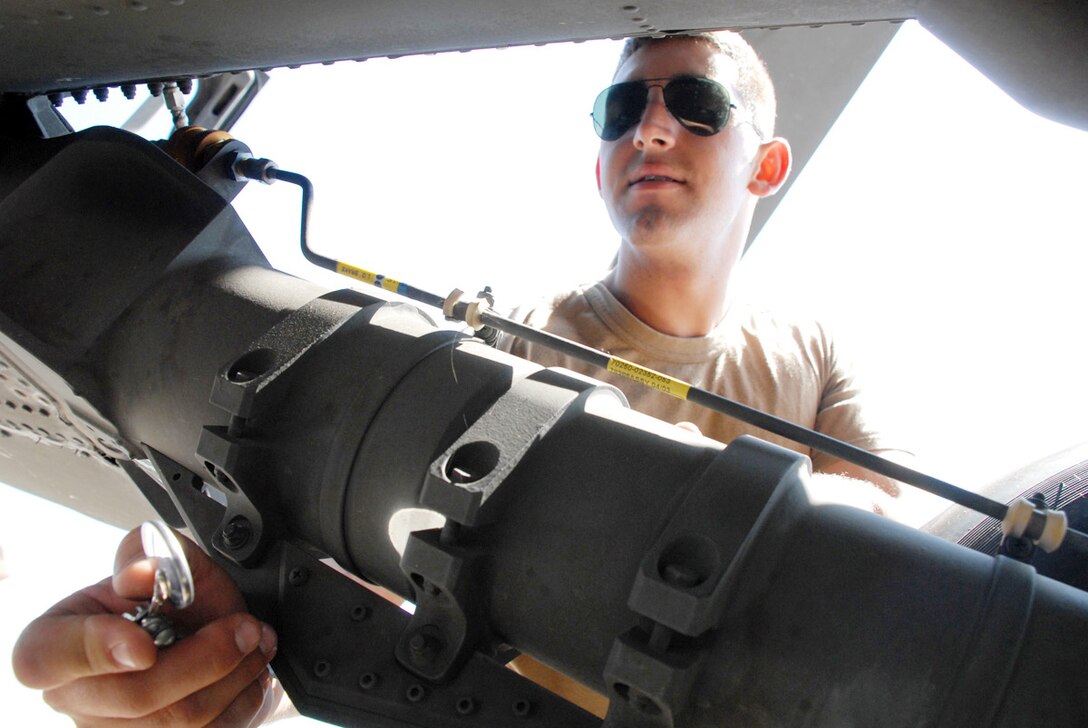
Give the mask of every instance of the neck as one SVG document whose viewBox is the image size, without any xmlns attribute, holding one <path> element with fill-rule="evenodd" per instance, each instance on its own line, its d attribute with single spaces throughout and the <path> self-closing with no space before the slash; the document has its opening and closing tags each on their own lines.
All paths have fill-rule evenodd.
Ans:
<svg viewBox="0 0 1088 728">
<path fill-rule="evenodd" d="M 621 246 L 615 266 L 604 279 L 605 286 L 623 305 L 648 326 L 664 334 L 680 337 L 706 336 L 723 317 L 728 305 L 728 288 L 737 260 L 711 255 L 697 258 L 688 255 L 672 261 L 657 251 L 641 250 L 625 241 Z"/>
</svg>

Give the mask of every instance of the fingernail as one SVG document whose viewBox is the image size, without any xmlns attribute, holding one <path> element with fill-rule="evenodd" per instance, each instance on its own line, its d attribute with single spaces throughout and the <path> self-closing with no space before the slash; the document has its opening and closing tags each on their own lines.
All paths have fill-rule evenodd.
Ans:
<svg viewBox="0 0 1088 728">
<path fill-rule="evenodd" d="M 256 648 L 261 638 L 261 633 L 260 629 L 254 621 L 250 619 L 246 619 L 237 627 L 235 635 L 236 643 L 239 650 L 242 654 L 248 654 Z"/>
<path fill-rule="evenodd" d="M 125 643 L 119 643 L 109 648 L 110 657 L 121 667 L 127 669 L 134 669 L 138 667 L 131 653 L 129 646 Z"/>
<path fill-rule="evenodd" d="M 262 623 L 261 626 L 260 648 L 262 652 L 268 659 L 272 659 L 277 650 L 278 640 L 276 633 L 269 625 Z"/>
</svg>

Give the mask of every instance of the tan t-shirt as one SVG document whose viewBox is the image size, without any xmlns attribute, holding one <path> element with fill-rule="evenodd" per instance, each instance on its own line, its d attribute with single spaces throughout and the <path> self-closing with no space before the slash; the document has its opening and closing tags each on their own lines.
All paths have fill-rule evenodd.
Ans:
<svg viewBox="0 0 1088 728">
<path fill-rule="evenodd" d="M 768 312 L 733 303 L 718 326 L 708 336 L 687 338 L 665 335 L 647 326 L 617 301 L 601 282 L 565 292 L 533 308 L 514 311 L 515 319 L 663 373 L 757 409 L 871 451 L 898 449 L 883 440 L 875 425 L 867 419 L 864 401 L 847 364 L 820 323 L 789 321 Z M 668 422 L 692 421 L 705 436 L 727 443 L 741 434 L 751 434 L 811 456 L 816 470 L 823 469 L 833 458 L 724 415 L 662 393 L 527 341 L 506 339 L 504 349 L 544 366 L 562 366 L 614 385 L 625 393 L 634 409 Z"/>
</svg>

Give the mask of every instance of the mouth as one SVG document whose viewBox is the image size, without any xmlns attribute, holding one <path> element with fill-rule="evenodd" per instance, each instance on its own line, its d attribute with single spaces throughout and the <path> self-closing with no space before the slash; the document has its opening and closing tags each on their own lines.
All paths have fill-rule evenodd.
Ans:
<svg viewBox="0 0 1088 728">
<path fill-rule="evenodd" d="M 635 178 L 629 182 L 629 186 L 633 186 L 644 183 L 670 183 L 683 184 L 683 180 L 678 179 L 667 175 L 648 174 Z"/>
</svg>

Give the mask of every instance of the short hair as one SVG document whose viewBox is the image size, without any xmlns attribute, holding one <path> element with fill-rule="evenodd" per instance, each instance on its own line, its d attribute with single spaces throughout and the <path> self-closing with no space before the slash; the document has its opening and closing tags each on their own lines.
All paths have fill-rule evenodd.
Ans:
<svg viewBox="0 0 1088 728">
<path fill-rule="evenodd" d="M 626 40 L 620 54 L 617 70 L 636 52 L 645 46 L 677 40 L 689 39 L 710 44 L 720 53 L 734 61 L 738 69 L 737 90 L 741 97 L 738 101 L 750 113 L 753 126 L 762 139 L 768 139 L 773 136 L 776 116 L 776 98 L 772 80 L 764 62 L 748 42 L 738 33 L 730 31 L 709 31 L 686 34 L 677 34 L 655 37 L 645 36 L 631 37 Z"/>
</svg>

